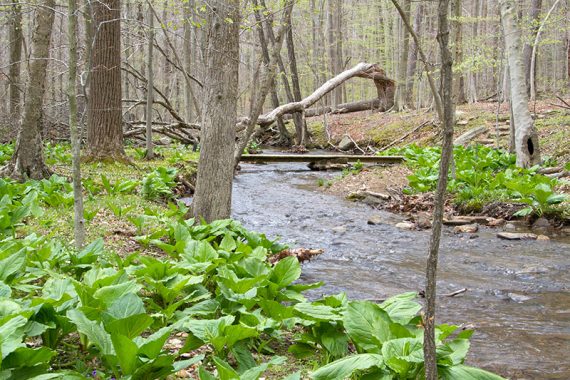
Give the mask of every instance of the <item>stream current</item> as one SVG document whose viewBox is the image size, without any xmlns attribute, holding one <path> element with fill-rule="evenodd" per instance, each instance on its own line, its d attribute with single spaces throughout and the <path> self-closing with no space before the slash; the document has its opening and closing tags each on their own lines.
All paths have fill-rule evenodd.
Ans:
<svg viewBox="0 0 570 380">
<path fill-rule="evenodd" d="M 444 227 L 438 273 L 438 294 L 450 293 L 458 289 L 469 288 L 466 293 L 453 297 L 438 296 L 437 323 L 466 324 L 475 328 L 467 363 L 495 372 L 511 379 L 570 379 L 570 253 L 569 240 L 504 242 L 496 237 L 497 230 L 482 228 L 474 239 L 464 235 L 454 235 L 451 229 Z M 338 173 L 310 172 L 304 164 L 284 164 L 254 165 L 242 164 L 242 171 L 234 178 L 233 217 L 249 228 L 272 237 L 281 236 L 281 241 L 292 246 L 325 249 L 324 254 L 303 265 L 301 281 L 309 283 L 323 281 L 327 284 L 310 295 L 315 296 L 345 292 L 353 299 L 380 300 L 403 292 L 424 290 L 426 254 L 431 231 L 403 231 L 393 226 L 404 218 L 398 215 L 375 210 L 364 204 L 350 202 L 317 189 L 317 178 L 334 178 Z M 380 215 L 386 223 L 368 226 L 367 220 L 373 215 Z"/>
</svg>

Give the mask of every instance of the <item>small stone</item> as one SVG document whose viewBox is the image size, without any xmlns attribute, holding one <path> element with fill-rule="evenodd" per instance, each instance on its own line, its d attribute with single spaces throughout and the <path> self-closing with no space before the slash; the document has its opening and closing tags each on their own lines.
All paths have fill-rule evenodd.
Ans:
<svg viewBox="0 0 570 380">
<path fill-rule="evenodd" d="M 460 126 L 463 126 L 468 125 L 468 121 L 466 120 L 460 120 L 459 122 L 458 120 L 456 124 Z"/>
<path fill-rule="evenodd" d="M 454 233 L 458 234 L 461 233 L 470 233 L 470 234 L 478 232 L 479 228 L 480 227 L 476 224 L 471 224 L 467 225 L 463 225 L 454 227 Z"/>
<path fill-rule="evenodd" d="M 400 222 L 402 223 L 398 223 L 394 226 L 397 228 L 405 230 L 412 230 L 416 227 L 415 226 L 413 223 L 409 222 Z"/>
<path fill-rule="evenodd" d="M 497 234 L 497 237 L 507 240 L 536 240 L 538 236 L 534 234 L 530 233 L 514 233 L 502 232 Z"/>
<path fill-rule="evenodd" d="M 346 226 L 340 226 L 332 228 L 332 231 L 335 233 L 341 234 L 345 233 L 347 229 Z"/>
<path fill-rule="evenodd" d="M 536 240 L 541 241 L 548 241 L 551 239 L 548 236 L 544 235 L 538 235 Z"/>
<path fill-rule="evenodd" d="M 508 298 L 515 302 L 520 303 L 521 303 L 529 300 L 533 298 L 522 294 L 512 293 L 507 293 Z"/>
<path fill-rule="evenodd" d="M 505 220 L 501 218 L 495 219 L 497 218 L 489 218 L 488 226 L 493 227 L 501 226 L 501 225 L 505 224 Z"/>
<path fill-rule="evenodd" d="M 428 229 L 432 227 L 432 222 L 431 217 L 432 216 L 427 213 L 419 213 L 416 219 L 417 226 L 421 229 Z"/>
<path fill-rule="evenodd" d="M 377 225 L 382 224 L 383 219 L 378 215 L 375 215 L 369 218 L 367 223 L 370 225 Z"/>
<path fill-rule="evenodd" d="M 461 218 L 445 219 L 443 220 L 443 224 L 445 225 L 452 226 L 456 226 L 467 225 L 471 223 L 471 221 L 467 219 L 460 217 Z"/>
<path fill-rule="evenodd" d="M 505 223 L 504 230 L 507 231 L 514 231 L 516 230 L 516 226 L 512 223 L 507 223 L 506 225 Z"/>
<path fill-rule="evenodd" d="M 542 217 L 541 217 L 534 222 L 532 226 L 533 229 L 547 229 L 551 227 L 551 225 L 549 221 L 546 218 Z"/>
<path fill-rule="evenodd" d="M 358 191 L 357 192 L 353 192 L 349 193 L 346 197 L 346 199 L 355 201 L 364 199 L 366 197 L 362 192 Z"/>
<path fill-rule="evenodd" d="M 354 142 L 347 136 L 344 136 L 342 140 L 339 142 L 338 147 L 341 150 L 345 151 L 353 149 L 355 146 Z"/>
</svg>

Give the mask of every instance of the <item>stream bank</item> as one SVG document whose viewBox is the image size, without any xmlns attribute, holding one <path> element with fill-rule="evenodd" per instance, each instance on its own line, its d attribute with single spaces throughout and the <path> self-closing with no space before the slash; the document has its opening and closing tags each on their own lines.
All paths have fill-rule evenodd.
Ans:
<svg viewBox="0 0 570 380">
<path fill-rule="evenodd" d="M 457 297 L 439 297 L 438 323 L 463 323 L 476 329 L 467 363 L 475 365 L 513 379 L 570 379 L 570 366 L 565 353 L 570 344 L 570 264 L 568 260 L 569 244 L 564 240 L 512 242 L 497 240 L 495 230 L 482 227 L 476 239 L 454 234 L 451 228 L 445 228 L 442 240 L 438 288 L 440 295 L 468 287 L 467 292 Z M 326 286 L 315 291 L 314 296 L 344 291 L 353 298 L 378 300 L 403 292 L 423 290 L 429 231 L 407 231 L 396 228 L 395 224 L 403 220 L 402 216 L 374 210 L 363 204 L 351 202 L 317 190 L 317 178 L 333 178 L 337 173 L 310 172 L 303 164 L 278 164 L 259 166 L 244 164 L 234 183 L 233 217 L 249 228 L 273 236 L 282 236 L 282 241 L 290 245 L 325 249 L 325 253 L 311 262 L 304 264 L 302 282 L 324 281 Z M 382 221 L 377 225 L 366 224 L 372 214 Z"/>
</svg>

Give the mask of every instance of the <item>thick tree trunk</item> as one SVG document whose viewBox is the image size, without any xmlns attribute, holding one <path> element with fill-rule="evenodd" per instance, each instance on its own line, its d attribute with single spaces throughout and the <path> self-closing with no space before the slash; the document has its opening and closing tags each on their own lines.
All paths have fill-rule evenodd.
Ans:
<svg viewBox="0 0 570 380">
<path fill-rule="evenodd" d="M 231 213 L 232 185 L 234 170 L 235 124 L 237 113 L 239 60 L 239 31 L 240 19 L 239 10 L 240 4 L 239 0 L 205 0 L 208 11 L 207 22 L 209 29 L 209 35 L 204 92 L 205 97 L 202 121 L 201 147 L 195 196 L 192 208 L 193 215 L 209 222 L 219 219 L 229 218 Z"/>
<path fill-rule="evenodd" d="M 76 85 L 77 75 L 77 33 L 78 29 L 77 24 L 77 4 L 76 0 L 68 0 L 68 36 L 69 40 L 68 83 L 67 93 L 69 105 L 69 115 L 70 133 L 72 148 L 72 162 L 74 202 L 74 241 L 77 249 L 81 249 L 85 241 L 85 226 L 80 161 L 81 140 L 79 135 L 78 126 L 78 122 L 77 89 Z"/>
<path fill-rule="evenodd" d="M 445 200 L 449 169 L 452 156 L 454 119 L 455 112 L 453 102 L 453 74 L 452 70 L 453 62 L 452 56 L 449 46 L 449 24 L 448 20 L 449 0 L 439 0 L 439 7 L 438 11 L 439 27 L 438 38 L 441 54 L 442 67 L 441 72 L 442 82 L 443 124 L 443 145 L 439 171 L 439 175 L 435 198 L 435 206 L 433 218 L 433 225 L 427 262 L 426 279 L 426 303 L 424 319 L 425 332 L 424 337 L 425 380 L 438 380 L 435 333 L 436 317 L 436 294 L 438 257 L 443 219 Z"/>
<path fill-rule="evenodd" d="M 9 36 L 10 46 L 10 57 L 9 80 L 9 94 L 10 116 L 12 120 L 20 120 L 20 100 L 21 86 L 20 82 L 21 72 L 22 47 L 23 41 L 21 6 L 18 1 L 14 1 L 12 7 Z"/>
<path fill-rule="evenodd" d="M 327 9 L 328 17 L 328 35 L 329 54 L 330 70 L 331 74 L 336 75 L 340 73 L 343 69 L 342 65 L 343 61 L 342 46 L 342 0 L 329 0 Z M 332 104 L 335 105 L 342 103 L 342 88 L 338 87 L 332 93 Z"/>
<path fill-rule="evenodd" d="M 11 161 L 0 172 L 0 176 L 10 176 L 19 180 L 47 178 L 51 173 L 44 162 L 43 151 L 43 144 L 41 133 L 43 99 L 46 86 L 46 73 L 49 56 L 49 50 L 54 17 L 55 0 L 46 0 L 42 7 L 38 7 L 36 11 L 36 25 L 32 39 L 32 60 L 30 64 L 29 81 L 27 91 L 27 98 L 24 108 L 24 112 L 14 154 Z"/>
<path fill-rule="evenodd" d="M 92 3 L 94 26 L 94 31 L 92 47 L 92 64 L 89 87 L 90 93 L 88 116 L 87 141 L 87 154 L 90 159 L 99 160 L 125 160 L 123 144 L 121 92 L 121 51 L 120 0 L 101 0 Z"/>
<path fill-rule="evenodd" d="M 539 20 L 540 14 L 542 7 L 542 0 L 532 0 L 529 18 L 530 18 L 530 37 L 529 41 L 534 40 L 537 34 L 539 26 Z M 533 47 L 530 42 L 526 42 L 524 46 L 523 52 L 523 56 L 525 67 L 525 75 L 527 91 L 527 95 L 530 96 L 531 86 L 530 82 L 531 78 L 530 72 L 531 68 L 532 53 Z"/>
<path fill-rule="evenodd" d="M 517 165 L 521 167 L 530 167 L 540 162 L 540 155 L 538 138 L 532 117 L 528 108 L 528 96 L 527 96 L 524 65 L 522 54 L 522 49 L 521 32 L 515 16 L 516 9 L 514 0 L 500 0 L 500 7 L 506 50 L 508 57 L 510 80 L 511 104 L 515 127 L 515 147 L 517 158 Z"/>
<path fill-rule="evenodd" d="M 400 112 L 406 108 L 406 101 L 407 97 L 406 93 L 407 89 L 407 72 L 409 48 L 410 34 L 404 31 L 405 27 L 403 27 L 403 39 L 398 62 L 398 77 L 395 94 L 394 105 L 394 110 Z M 411 0 L 403 0 L 401 7 L 405 15 L 407 20 L 410 20 L 411 6 Z"/>
<path fill-rule="evenodd" d="M 192 35 L 192 12 L 194 0 L 184 3 L 184 40 L 183 44 L 184 64 L 184 68 L 188 73 L 192 73 L 192 48 L 193 44 Z M 191 82 L 185 80 L 184 91 L 184 104 L 186 120 L 191 123 L 193 122 L 194 114 L 192 109 L 193 105 Z"/>
</svg>

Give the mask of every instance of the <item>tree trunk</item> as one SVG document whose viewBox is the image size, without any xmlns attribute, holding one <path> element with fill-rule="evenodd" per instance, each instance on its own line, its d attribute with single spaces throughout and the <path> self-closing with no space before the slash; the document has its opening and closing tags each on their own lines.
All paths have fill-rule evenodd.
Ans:
<svg viewBox="0 0 570 380">
<path fill-rule="evenodd" d="M 462 0 L 452 0 L 452 7 L 454 19 L 453 32 L 454 30 L 454 47 L 453 51 L 455 64 L 460 65 L 463 61 L 463 31 L 461 18 L 462 16 Z M 454 76 L 454 96 L 457 104 L 462 104 L 466 103 L 465 88 L 464 77 L 461 70 L 457 70 Z"/>
<path fill-rule="evenodd" d="M 153 58 L 154 36 L 154 17 L 150 3 L 149 2 L 148 15 L 149 28 L 148 35 L 147 67 L 147 92 L 146 115 L 146 153 L 145 158 L 151 161 L 154 157 L 152 134 L 153 105 L 154 97 L 154 81 Z"/>
<path fill-rule="evenodd" d="M 515 4 L 514 0 L 500 0 L 501 21 L 502 21 L 506 51 L 508 58 L 510 81 L 511 104 L 515 127 L 515 147 L 517 159 L 517 165 L 521 167 L 530 167 L 540 162 L 540 155 L 538 138 L 532 117 L 528 108 L 528 98 L 526 87 L 524 64 L 522 53 L 522 49 L 521 32 L 515 16 Z"/>
<path fill-rule="evenodd" d="M 231 217 L 232 184 L 234 171 L 235 126 L 237 115 L 239 59 L 239 33 L 240 29 L 239 0 L 205 0 L 208 11 L 207 22 L 209 29 L 208 48 L 204 92 L 205 98 L 202 123 L 201 147 L 195 196 L 192 208 L 193 215 L 197 218 L 202 218 L 208 222 Z"/>
<path fill-rule="evenodd" d="M 333 76 L 339 74 L 342 70 L 342 30 L 341 32 L 342 24 L 342 0 L 328 0 L 328 6 L 327 10 L 328 16 L 328 31 L 327 35 L 328 37 L 329 53 L 330 71 Z M 336 88 L 332 94 L 332 104 L 335 105 L 342 103 L 342 88 Z"/>
<path fill-rule="evenodd" d="M 12 5 L 12 11 L 9 36 L 10 46 L 10 57 L 9 80 L 9 96 L 10 116 L 13 121 L 20 120 L 20 108 L 21 90 L 20 85 L 21 69 L 22 49 L 23 39 L 21 6 L 18 1 L 14 1 Z"/>
<path fill-rule="evenodd" d="M 531 2 L 530 17 L 530 29 L 531 35 L 529 41 L 534 40 L 537 34 L 540 20 L 539 19 L 542 6 L 542 0 L 532 0 Z M 527 91 L 527 95 L 530 96 L 531 86 L 530 82 L 531 80 L 531 73 L 530 75 L 532 55 L 533 46 L 528 42 L 524 44 L 523 56 L 525 67 L 525 75 Z"/>
<path fill-rule="evenodd" d="M 253 0 L 254 7 L 254 15 L 256 20 L 258 33 L 264 62 L 266 66 L 270 64 L 270 56 L 267 41 L 265 34 L 261 15 L 257 0 Z M 282 118 L 278 118 L 276 121 L 281 138 L 281 142 L 285 145 L 289 145 L 291 138 L 287 130 L 284 122 Z M 276 87 L 275 79 L 274 77 L 270 84 L 271 88 L 271 99 L 273 108 L 277 108 L 280 104 Z M 268 23 L 268 28 L 272 28 L 271 23 Z"/>
<path fill-rule="evenodd" d="M 289 25 L 286 34 L 286 40 L 289 62 L 293 91 L 294 101 L 297 102 L 302 100 L 302 96 L 300 88 L 296 58 L 294 45 L 292 20 L 289 18 Z M 304 147 L 307 136 L 307 132 L 305 126 L 305 121 L 302 113 L 298 112 L 293 114 L 293 120 L 295 125 L 296 135 L 296 144 Z"/>
<path fill-rule="evenodd" d="M 184 68 L 188 73 L 192 73 L 192 48 L 193 44 L 192 35 L 192 12 L 194 0 L 184 3 L 184 40 L 183 44 L 184 64 Z M 184 101 L 185 115 L 186 119 L 189 123 L 193 122 L 194 114 L 192 108 L 193 104 L 191 83 L 189 81 L 185 81 L 184 90 Z"/>
<path fill-rule="evenodd" d="M 76 0 L 68 0 L 68 36 L 69 40 L 68 83 L 67 93 L 69 105 L 69 114 L 70 134 L 72 149 L 72 162 L 74 202 L 74 239 L 75 245 L 78 250 L 83 247 L 85 240 L 85 226 L 80 160 L 81 141 L 78 130 L 78 125 L 77 86 L 76 88 L 77 72 L 77 4 Z"/>
<path fill-rule="evenodd" d="M 49 57 L 49 52 L 54 16 L 55 0 L 45 0 L 43 6 L 36 9 L 36 25 L 32 39 L 32 58 L 29 71 L 29 81 L 27 91 L 27 97 L 24 108 L 24 112 L 14 154 L 10 162 L 0 172 L 0 176 L 10 176 L 18 180 L 35 179 L 41 179 L 49 177 L 51 173 L 45 163 L 43 155 L 43 143 L 41 135 L 43 97 L 45 93 L 46 83 L 46 74 Z"/>
<path fill-rule="evenodd" d="M 414 104 L 413 98 L 414 88 L 414 84 L 416 76 L 418 53 L 417 46 L 413 40 L 410 47 L 408 62 L 406 78 L 407 78 L 406 99 L 405 103 L 409 106 Z M 414 17 L 414 31 L 418 36 L 421 35 L 422 19 L 423 21 L 425 7 L 423 3 L 419 2 L 416 7 L 416 11 Z"/>
<path fill-rule="evenodd" d="M 87 154 L 89 159 L 106 161 L 125 160 L 125 155 L 123 145 L 121 90 L 121 53 L 120 0 L 101 0 L 92 3 L 94 25 L 95 29 L 93 37 L 92 50 L 92 68 L 90 78 L 90 97 L 88 113 L 87 144 Z"/>
<path fill-rule="evenodd" d="M 468 74 L 469 86 L 468 99 L 469 103 L 475 103 L 478 101 L 477 88 L 477 74 L 472 67 Z M 479 4 L 481 0 L 473 0 L 472 5 L 472 16 L 475 20 L 472 24 L 472 38 L 477 41 L 478 35 L 480 18 L 479 17 Z M 475 56 L 479 50 L 477 46 L 472 46 L 472 54 Z"/>
<path fill-rule="evenodd" d="M 441 75 L 442 83 L 443 123 L 443 145 L 439 171 L 439 175 L 435 198 L 435 205 L 426 274 L 426 303 L 424 319 L 424 338 L 425 380 L 438 380 L 435 333 L 436 317 L 436 293 L 438 257 L 441 235 L 448 175 L 453 147 L 454 110 L 453 99 L 453 61 L 451 52 L 449 48 L 449 24 L 448 20 L 449 0 L 439 0 L 439 7 L 438 12 L 439 26 L 438 39 L 441 53 L 442 69 Z"/>
<path fill-rule="evenodd" d="M 407 72 L 409 48 L 410 34 L 404 31 L 405 27 L 402 27 L 403 34 L 403 38 L 398 61 L 398 77 L 396 87 L 394 103 L 394 110 L 399 112 L 404 110 L 406 107 L 406 101 L 407 97 L 406 93 L 407 87 Z M 401 7 L 407 19 L 410 20 L 411 6 L 411 0 L 403 0 Z"/>
</svg>

